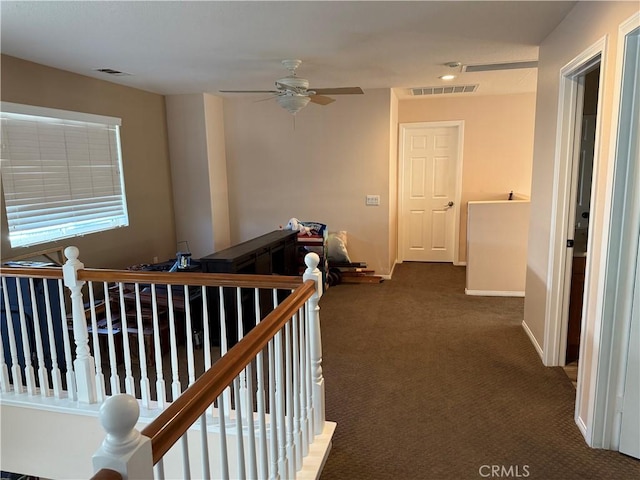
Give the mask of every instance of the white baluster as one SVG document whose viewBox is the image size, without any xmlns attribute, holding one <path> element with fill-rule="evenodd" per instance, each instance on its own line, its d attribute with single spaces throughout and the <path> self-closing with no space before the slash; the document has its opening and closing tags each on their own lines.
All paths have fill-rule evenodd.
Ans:
<svg viewBox="0 0 640 480">
<path fill-rule="evenodd" d="M 275 338 L 275 391 L 276 411 L 278 427 L 278 469 L 280 477 L 288 480 L 289 476 L 287 467 L 286 450 L 286 430 L 285 407 L 284 374 L 283 346 L 282 329 L 276 333 Z"/>
<path fill-rule="evenodd" d="M 32 309 L 32 316 L 33 330 L 36 346 L 36 352 L 38 363 L 38 376 L 41 396 L 45 397 L 50 396 L 49 384 L 43 345 L 39 311 L 35 293 L 34 278 L 29 278 L 29 286 Z"/>
<path fill-rule="evenodd" d="M 21 393 L 24 391 L 22 379 L 22 373 L 20 367 L 13 323 L 13 318 L 7 288 L 6 278 L 2 277 L 2 283 L 3 297 L 5 309 L 7 325 L 7 330 L 11 359 L 11 370 L 13 382 L 13 388 L 15 393 Z M 19 279 L 15 279 L 16 283 Z"/>
<path fill-rule="evenodd" d="M 162 409 L 164 408 L 167 400 L 167 396 L 165 382 L 163 376 L 162 354 L 160 349 L 159 328 L 159 323 L 157 307 L 157 303 L 156 288 L 155 284 L 151 284 L 152 304 L 153 330 L 156 376 L 156 390 L 158 407 Z"/>
<path fill-rule="evenodd" d="M 195 383 L 194 347 L 193 342 L 193 331 L 191 313 L 191 308 L 189 298 L 189 289 L 188 285 L 184 285 L 184 298 L 185 320 L 186 325 L 185 327 L 187 355 L 188 376 L 189 380 L 189 386 Z"/>
<path fill-rule="evenodd" d="M 293 395 L 292 358 L 291 323 L 291 318 L 284 326 L 285 341 L 284 342 L 285 366 L 285 379 L 284 383 L 285 391 L 286 421 L 286 436 L 287 468 L 290 476 L 294 477 L 296 472 L 295 463 L 295 455 L 293 434 L 294 426 Z"/>
<path fill-rule="evenodd" d="M 309 311 L 311 307 L 310 300 L 306 301 L 304 306 L 305 312 L 305 326 L 306 330 L 305 349 L 306 373 L 306 395 L 307 413 L 306 417 L 308 422 L 308 443 L 311 444 L 314 442 L 315 432 L 314 422 L 313 389 L 313 376 L 311 356 L 311 340 L 309 332 L 309 327 L 310 323 L 309 318 Z"/>
<path fill-rule="evenodd" d="M 227 353 L 228 349 L 226 326 L 226 313 L 224 299 L 224 292 L 223 287 L 218 287 L 219 297 L 220 328 L 220 353 L 221 357 Z M 224 407 L 223 413 L 220 414 L 230 419 L 231 401 L 231 392 L 228 386 L 223 392 L 224 400 L 222 403 Z"/>
<path fill-rule="evenodd" d="M 144 339 L 144 327 L 142 319 L 142 309 L 140 295 L 140 285 L 136 282 L 134 286 L 136 309 L 136 322 L 138 333 L 138 353 L 141 375 L 140 384 L 142 405 L 146 408 L 150 408 L 150 381 L 148 376 L 147 355 Z"/>
<path fill-rule="evenodd" d="M 130 395 L 118 394 L 106 399 L 100 408 L 100 421 L 107 434 L 101 446 L 93 456 L 93 467 L 95 473 L 104 468 L 119 472 L 126 479 L 153 479 L 153 459 L 150 439 L 142 435 L 134 428 L 139 418 L 139 407 L 136 399 Z"/>
<path fill-rule="evenodd" d="M 5 361 L 4 350 L 4 344 L 5 340 L 2 337 L 1 331 L 0 333 L 0 391 L 6 393 L 10 391 L 10 383 L 8 369 L 7 365 Z M 5 317 L 8 325 L 12 320 L 9 309 L 5 309 Z"/>
<path fill-rule="evenodd" d="M 95 364 L 88 345 L 88 335 L 81 290 L 84 282 L 77 279 L 77 271 L 83 269 L 84 265 L 78 260 L 79 252 L 77 248 L 70 246 L 64 250 L 67 261 L 62 268 L 65 285 L 70 291 L 71 304 L 72 308 L 74 340 L 76 345 L 76 358 L 74 362 L 74 367 L 78 392 L 78 401 L 85 403 L 96 403 Z"/>
<path fill-rule="evenodd" d="M 272 338 L 268 344 L 268 368 L 269 418 L 270 422 L 269 429 L 269 434 L 270 474 L 269 478 L 272 480 L 279 478 L 278 465 L 278 418 L 276 410 L 275 375 L 276 368 L 275 363 L 275 342 Z"/>
<path fill-rule="evenodd" d="M 51 308 L 49 290 L 49 281 L 45 278 L 43 282 L 45 301 L 45 306 L 50 356 L 52 364 L 51 369 L 51 375 L 53 386 L 54 394 L 56 398 L 60 398 L 62 394 L 62 383 L 61 374 L 58 363 L 56 339 L 54 335 L 54 322 Z M 61 324 L 60 327 L 66 330 L 66 317 L 61 317 L 60 320 Z"/>
<path fill-rule="evenodd" d="M 117 355 L 114 335 L 112 311 L 109 296 L 109 288 L 107 282 L 103 282 L 103 293 L 105 301 L 105 312 L 107 323 L 107 328 L 108 352 L 110 368 L 110 376 L 111 394 L 113 395 L 121 393 L 120 382 L 117 365 Z"/>
<path fill-rule="evenodd" d="M 25 362 L 24 370 L 28 396 L 29 395 L 34 395 L 36 388 L 34 372 L 31 360 L 31 350 L 29 342 L 29 332 L 27 325 L 26 316 L 24 306 L 24 302 L 22 294 L 22 288 L 20 279 L 16 278 L 16 290 L 18 301 L 20 323 L 23 352 L 23 358 Z"/>
<path fill-rule="evenodd" d="M 202 317 L 204 350 L 204 365 L 205 373 L 212 366 L 210 333 L 209 318 L 209 313 L 207 295 L 207 287 L 203 286 L 201 288 L 202 310 L 203 319 Z M 214 403 L 212 402 L 207 411 L 213 418 Z"/>
<path fill-rule="evenodd" d="M 67 324 L 65 323 L 63 330 L 63 340 L 65 357 L 67 390 L 68 399 L 75 401 L 78 399 L 77 393 L 77 389 L 74 370 L 73 369 L 73 360 L 69 335 L 69 329 Z M 64 290 L 63 279 L 58 279 L 58 293 L 60 300 L 60 319 L 66 319 L 66 308 Z"/>
<path fill-rule="evenodd" d="M 243 411 L 240 390 L 240 380 L 238 376 L 233 380 L 234 394 L 236 400 L 235 404 L 236 422 L 236 435 L 237 457 L 237 477 L 242 479 L 246 478 L 245 461 L 245 456 L 243 432 Z"/>
<path fill-rule="evenodd" d="M 224 394 L 218 397 L 218 407 L 220 439 L 219 444 L 220 470 L 220 476 L 221 480 L 227 480 L 229 476 L 228 454 L 226 429 L 225 412 L 229 407 L 225 406 L 226 399 Z"/>
<path fill-rule="evenodd" d="M 88 287 L 90 303 L 90 312 L 92 331 L 93 350 L 96 370 L 96 391 L 97 401 L 100 402 L 104 401 L 106 397 L 106 387 L 104 374 L 102 368 L 102 353 L 100 347 L 98 329 L 95 298 L 93 282 L 89 282 Z M 108 302 L 108 298 L 103 301 Z"/>
<path fill-rule="evenodd" d="M 257 478 L 257 466 L 256 462 L 257 458 L 256 451 L 254 420 L 253 410 L 254 400 L 252 365 L 250 362 L 243 371 L 245 386 L 243 397 L 244 404 L 243 411 L 246 412 L 247 438 L 247 478 Z M 255 317 L 255 310 L 259 310 L 259 302 L 254 305 L 254 319 Z"/>
<path fill-rule="evenodd" d="M 240 341 L 244 335 L 244 330 L 243 311 L 241 295 L 241 288 L 236 288 L 237 336 L 237 340 Z M 248 411 L 246 391 L 247 389 L 247 374 L 245 369 L 239 374 L 239 380 L 240 396 L 236 396 L 236 409 L 238 409 L 238 399 L 244 412 Z"/>
<path fill-rule="evenodd" d="M 207 480 L 211 479 L 211 475 L 209 457 L 208 437 L 207 424 L 207 414 L 205 413 L 200 416 L 201 447 L 202 455 L 202 476 L 203 480 Z"/>
<path fill-rule="evenodd" d="M 163 459 L 160 459 L 156 465 L 154 467 L 154 478 L 157 480 L 165 480 L 164 466 Z"/>
<path fill-rule="evenodd" d="M 258 465 L 257 474 L 260 479 L 268 479 L 268 449 L 266 429 L 266 413 L 265 400 L 264 377 L 264 367 L 263 350 L 256 355 L 257 401 L 258 435 Z M 261 320 L 261 315 L 259 297 L 259 288 L 254 289 L 255 313 L 255 322 L 257 326 Z"/>
<path fill-rule="evenodd" d="M 308 317 L 308 327 L 307 332 L 309 337 L 310 345 L 312 380 L 312 392 L 314 415 L 314 432 L 316 435 L 323 432 L 325 420 L 325 391 L 324 380 L 322 370 L 322 350 L 319 312 L 320 308 L 318 304 L 322 293 L 322 275 L 317 267 L 319 263 L 319 256 L 314 253 L 310 253 L 305 256 L 305 263 L 307 267 L 303 276 L 303 280 L 313 280 L 316 284 L 316 292 L 309 300 Z"/>
<path fill-rule="evenodd" d="M 299 311 L 299 338 L 298 343 L 300 347 L 300 354 L 299 358 L 300 364 L 299 370 L 300 374 L 300 390 L 299 394 L 300 400 L 301 422 L 302 456 L 305 457 L 309 454 L 309 432 L 308 411 L 309 413 L 308 402 L 307 387 L 309 376 L 307 365 L 307 352 L 306 329 L 305 330 L 306 318 L 304 306 Z"/>
<path fill-rule="evenodd" d="M 293 415 L 292 419 L 293 425 L 293 443 L 295 459 L 295 471 L 299 471 L 302 467 L 301 423 L 300 402 L 299 347 L 299 334 L 298 327 L 299 319 L 298 315 L 294 315 L 291 322 L 292 334 L 292 383 L 291 383 L 293 399 Z"/>
<path fill-rule="evenodd" d="M 125 367 L 125 392 L 130 395 L 136 397 L 135 386 L 135 380 L 132 373 L 131 351 L 129 341 L 129 332 L 127 315 L 124 294 L 124 285 L 122 282 L 118 282 L 118 288 L 120 311 L 122 333 L 123 345 L 123 351 Z"/>
<path fill-rule="evenodd" d="M 190 467 L 190 461 L 188 439 L 188 431 L 180 439 L 182 450 L 182 461 L 183 471 L 181 480 L 191 480 Z"/>
<path fill-rule="evenodd" d="M 174 401 L 181 395 L 181 383 L 179 377 L 179 365 L 177 347 L 177 337 L 175 325 L 175 314 L 173 302 L 173 294 L 171 285 L 167 285 L 167 302 L 169 319 L 170 339 L 170 357 L 172 376 L 172 400 Z M 160 350 L 160 346 L 156 346 L 156 351 Z"/>
</svg>

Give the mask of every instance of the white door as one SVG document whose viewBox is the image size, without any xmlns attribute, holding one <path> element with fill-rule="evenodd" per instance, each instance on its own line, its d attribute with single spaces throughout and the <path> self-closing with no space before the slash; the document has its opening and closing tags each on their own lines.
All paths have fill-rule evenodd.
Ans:
<svg viewBox="0 0 640 480">
<path fill-rule="evenodd" d="M 638 137 L 640 112 L 640 26 L 638 26 L 625 37 L 625 74 L 623 85 L 621 105 L 625 105 L 627 109 L 621 116 L 621 121 L 626 121 L 623 128 L 628 128 L 629 134 L 618 134 L 618 140 L 628 156 L 628 169 L 624 172 L 628 175 L 627 194 L 630 212 L 626 223 L 636 226 L 624 240 L 627 244 L 635 242 L 635 275 L 633 281 L 631 315 L 629 331 L 628 356 L 626 362 L 626 367 L 621 422 L 619 448 L 620 452 L 640 459 L 640 241 L 637 235 L 640 206 L 640 141 Z M 635 25 L 640 25 L 640 13 L 635 16 Z M 633 267 L 633 260 L 627 262 Z"/>
<path fill-rule="evenodd" d="M 434 262 L 454 262 L 454 252 L 456 209 L 456 188 L 458 156 L 459 126 L 422 126 L 402 125 L 401 187 L 400 192 L 400 260 L 409 261 Z"/>
<path fill-rule="evenodd" d="M 629 348 L 626 369 L 626 374 L 621 421 L 619 451 L 636 458 L 640 458 L 640 258 L 636 257 L 636 268 L 635 281 L 629 338 Z"/>
</svg>

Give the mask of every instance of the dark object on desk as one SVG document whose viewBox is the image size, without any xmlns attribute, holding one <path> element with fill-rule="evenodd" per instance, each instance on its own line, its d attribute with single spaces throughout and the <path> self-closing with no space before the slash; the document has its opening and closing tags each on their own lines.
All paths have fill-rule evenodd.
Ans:
<svg viewBox="0 0 640 480">
<path fill-rule="evenodd" d="M 297 232 L 290 230 L 277 230 L 199 259 L 204 273 L 223 273 L 268 275 L 275 274 L 297 276 L 297 246 L 296 242 Z M 229 347 L 237 343 L 238 328 L 235 288 L 224 288 L 224 299 L 226 314 L 226 320 L 227 342 Z M 242 289 L 242 299 L 244 316 L 243 321 L 243 333 L 246 334 L 255 325 L 254 310 L 254 297 L 252 289 Z M 262 291 L 260 295 L 261 315 L 263 319 L 273 308 L 270 292 Z M 212 289 L 209 294 L 210 311 L 218 312 L 218 292 Z"/>
</svg>

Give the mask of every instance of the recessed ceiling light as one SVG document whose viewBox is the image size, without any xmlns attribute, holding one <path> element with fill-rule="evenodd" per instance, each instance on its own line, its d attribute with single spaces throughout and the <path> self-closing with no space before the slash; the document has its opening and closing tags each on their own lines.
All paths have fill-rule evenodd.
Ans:
<svg viewBox="0 0 640 480">
<path fill-rule="evenodd" d="M 439 77 L 442 80 L 449 81 L 447 80 L 452 80 L 456 78 L 456 76 L 451 74 L 446 74 L 448 75 L 443 75 Z"/>
</svg>

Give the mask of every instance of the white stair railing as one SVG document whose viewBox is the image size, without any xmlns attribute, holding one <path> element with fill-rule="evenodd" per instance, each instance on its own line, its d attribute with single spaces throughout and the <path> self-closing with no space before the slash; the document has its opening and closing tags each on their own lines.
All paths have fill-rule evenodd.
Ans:
<svg viewBox="0 0 640 480">
<path fill-rule="evenodd" d="M 277 308 L 263 319 L 256 312 L 256 325 L 243 339 L 242 324 L 238 324 L 238 336 L 242 339 L 147 427 L 140 432 L 151 439 L 153 461 L 140 440 L 128 441 L 129 448 L 122 448 L 123 459 L 114 459 L 112 448 L 105 454 L 107 439 L 113 436 L 109 421 L 102 421 L 107 431 L 107 438 L 94 457 L 95 479 L 102 478 L 104 468 L 118 472 L 125 478 L 132 478 L 130 469 L 138 464 L 138 456 L 148 463 L 144 471 L 149 473 L 155 461 L 155 479 L 176 476 L 174 462 L 165 461 L 165 455 L 181 457 L 182 471 L 176 474 L 184 478 L 274 478 L 283 479 L 295 478 L 302 467 L 316 434 L 322 433 L 324 426 L 324 380 L 322 376 L 320 335 L 312 330 L 319 327 L 318 302 L 321 292 L 321 275 L 317 269 L 318 257 L 312 253 L 307 262 L 306 280 L 311 280 L 291 293 Z M 139 439 L 139 432 L 133 430 L 136 415 L 132 413 L 127 416 L 131 430 L 127 435 L 121 433 L 119 438 Z M 208 449 L 213 434 L 220 447 L 213 453 Z M 111 404 L 104 403 L 101 414 L 111 418 Z M 228 398 L 233 407 L 227 416 L 226 402 Z M 273 294 L 274 304 L 279 301 L 275 288 Z M 172 447 L 176 442 L 184 444 L 176 450 Z M 254 300 L 259 305 L 259 296 L 256 290 Z M 230 395 L 223 394 L 231 388 Z"/>
<path fill-rule="evenodd" d="M 245 320 L 252 317 L 256 330 L 266 319 L 260 309 L 265 300 L 264 289 L 268 288 L 273 308 L 279 307 L 284 293 L 290 294 L 305 281 L 313 286 L 306 300 L 290 312 L 286 321 L 242 367 L 232 381 L 227 382 L 197 417 L 203 452 L 208 452 L 211 432 L 217 434 L 219 454 L 214 461 L 204 454 L 197 468 L 188 461 L 190 444 L 186 434 L 180 442 L 186 462 L 180 476 L 189 477 L 192 469 L 214 471 L 222 478 L 240 474 L 256 478 L 293 478 L 302 466 L 316 435 L 324 431 L 324 386 L 318 302 L 322 293 L 322 279 L 317 255 L 309 253 L 305 259 L 307 267 L 302 280 L 291 277 L 170 273 L 166 274 L 85 269 L 76 247 L 68 247 L 65 251 L 68 260 L 61 269 L 2 268 L 2 293 L 0 297 L 7 320 L 0 349 L 0 393 L 20 396 L 21 402 L 37 395 L 42 406 L 49 399 L 68 398 L 82 404 L 103 403 L 123 391 L 138 399 L 139 404 L 146 409 L 164 409 L 184 395 L 183 389 L 196 384 L 199 373 L 194 366 L 208 370 L 221 361 L 212 357 L 211 327 L 214 319 L 219 319 L 220 357 L 227 355 L 227 319 L 237 322 L 238 346 L 246 332 Z M 203 352 L 197 350 L 191 328 L 201 320 Z M 122 449 L 113 447 L 117 434 L 104 443 L 110 456 Z M 38 330 L 33 347 L 26 341 L 31 323 Z M 33 279 L 42 279 L 45 293 L 36 293 Z M 244 311 L 248 290 L 256 310 Z M 162 478 L 164 467 L 161 459 L 153 470 Z M 44 297 L 44 310 L 37 310 L 35 305 L 39 295 Z M 193 292 L 200 293 L 192 303 L 190 296 Z M 228 311 L 233 297 L 232 316 Z M 8 282 L 13 289 L 10 300 Z M 26 313 L 30 306 L 38 311 Z M 203 356 L 194 363 L 195 354 Z"/>
</svg>

